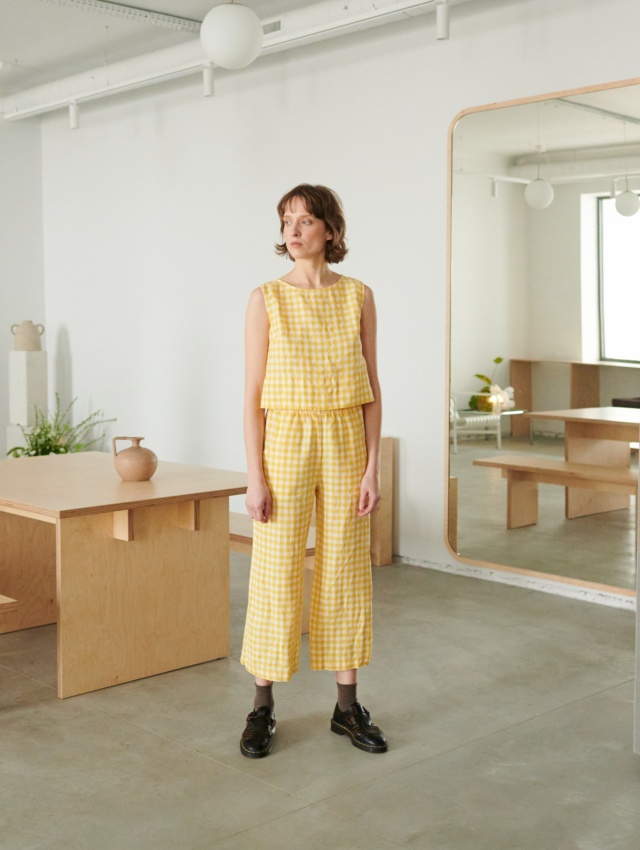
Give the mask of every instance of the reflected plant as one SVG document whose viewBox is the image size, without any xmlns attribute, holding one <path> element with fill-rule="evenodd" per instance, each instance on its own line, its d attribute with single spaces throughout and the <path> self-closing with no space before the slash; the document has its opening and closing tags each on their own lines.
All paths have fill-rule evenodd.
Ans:
<svg viewBox="0 0 640 850">
<path fill-rule="evenodd" d="M 84 442 L 94 428 L 114 422 L 116 419 L 104 419 L 101 409 L 92 413 L 75 426 L 70 423 L 69 419 L 72 408 L 77 399 L 73 399 L 65 409 L 61 409 L 59 394 L 55 393 L 56 407 L 54 413 L 48 416 L 36 407 L 35 414 L 35 425 L 26 427 L 19 425 L 27 445 L 14 447 L 8 451 L 7 455 L 15 458 L 79 452 L 85 450 L 99 442 L 104 436 L 104 430 L 96 437 Z"/>
<path fill-rule="evenodd" d="M 504 390 L 494 383 L 494 377 L 499 365 L 504 362 L 504 358 L 500 357 L 493 358 L 494 367 L 490 376 L 481 373 L 477 373 L 473 376 L 477 378 L 483 383 L 482 389 L 478 390 L 478 395 L 472 395 L 469 400 L 468 404 L 470 409 L 485 412 L 492 412 L 495 404 L 491 397 L 502 396 L 512 400 L 513 398 L 513 388 L 510 387 Z"/>
</svg>

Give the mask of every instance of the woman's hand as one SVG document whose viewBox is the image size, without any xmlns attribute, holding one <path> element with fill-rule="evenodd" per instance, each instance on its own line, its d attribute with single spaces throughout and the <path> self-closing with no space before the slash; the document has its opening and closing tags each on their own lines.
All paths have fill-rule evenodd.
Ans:
<svg viewBox="0 0 640 850">
<path fill-rule="evenodd" d="M 271 493 L 265 481 L 248 485 L 245 503 L 248 514 L 254 520 L 265 523 L 270 520 L 272 511 L 272 500 Z"/>
<path fill-rule="evenodd" d="M 370 514 L 374 511 L 380 500 L 380 488 L 378 474 L 366 472 L 362 479 L 360 489 L 360 495 L 358 507 L 358 516 L 362 517 Z"/>
</svg>

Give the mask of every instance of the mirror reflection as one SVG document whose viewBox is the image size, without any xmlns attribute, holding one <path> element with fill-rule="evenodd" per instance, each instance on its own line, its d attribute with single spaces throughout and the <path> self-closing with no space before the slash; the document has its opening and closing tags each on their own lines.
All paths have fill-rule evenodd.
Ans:
<svg viewBox="0 0 640 850">
<path fill-rule="evenodd" d="M 632 84 L 464 113 L 453 128 L 451 189 L 450 478 L 449 540 L 453 549 L 466 559 L 630 591 L 635 587 L 635 501 L 640 413 L 640 334 L 636 331 L 640 304 L 640 84 Z"/>
</svg>

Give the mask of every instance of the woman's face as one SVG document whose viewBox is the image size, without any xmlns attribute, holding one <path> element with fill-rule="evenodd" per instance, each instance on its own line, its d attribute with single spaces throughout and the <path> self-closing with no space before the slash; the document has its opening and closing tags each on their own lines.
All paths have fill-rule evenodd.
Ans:
<svg viewBox="0 0 640 850">
<path fill-rule="evenodd" d="M 322 220 L 315 217 L 307 210 L 305 202 L 302 198 L 293 198 L 290 203 L 286 205 L 282 225 L 283 237 L 290 255 L 295 261 L 313 258 L 320 256 L 324 257 L 326 242 L 331 238 L 331 234 Z"/>
</svg>

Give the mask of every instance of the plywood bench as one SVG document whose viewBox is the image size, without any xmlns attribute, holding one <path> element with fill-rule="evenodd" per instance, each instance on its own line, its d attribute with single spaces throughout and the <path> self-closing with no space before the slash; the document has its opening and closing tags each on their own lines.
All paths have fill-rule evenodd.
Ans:
<svg viewBox="0 0 640 850">
<path fill-rule="evenodd" d="M 502 476 L 507 479 L 507 528 L 509 529 L 538 524 L 538 483 L 575 487 L 602 492 L 612 492 L 636 495 L 638 488 L 638 475 L 636 471 L 626 468 L 577 463 L 522 454 L 524 455 L 504 455 L 496 457 L 473 460 L 473 465 L 498 468 L 502 470 Z"/>
<path fill-rule="evenodd" d="M 11 612 L 17 611 L 18 604 L 16 600 L 2 595 L 0 595 L 0 617 L 4 614 Z"/>
</svg>

